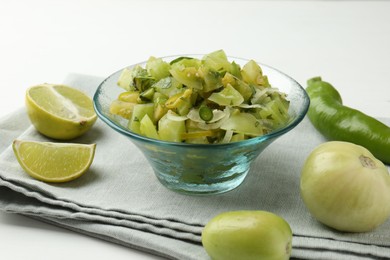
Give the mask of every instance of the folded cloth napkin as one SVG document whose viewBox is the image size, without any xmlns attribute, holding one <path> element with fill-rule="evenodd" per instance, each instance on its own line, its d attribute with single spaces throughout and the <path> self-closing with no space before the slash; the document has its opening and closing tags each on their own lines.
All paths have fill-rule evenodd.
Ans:
<svg viewBox="0 0 390 260">
<path fill-rule="evenodd" d="M 390 258 L 390 220 L 372 232 L 352 234 L 335 231 L 320 224 L 311 217 L 301 200 L 299 192 L 300 172 L 305 159 L 314 148 L 325 140 L 312 126 L 306 118 L 297 127 L 274 142 L 255 160 L 247 178 L 241 186 L 228 193 L 211 196 L 189 196 L 176 193 L 165 188 L 159 183 L 147 161 L 131 141 L 111 129 L 99 120 L 90 132 L 72 142 L 97 144 L 95 159 L 89 171 L 81 177 L 71 182 L 60 184 L 49 184 L 33 179 L 22 170 L 13 153 L 11 145 L 13 139 L 51 141 L 41 135 L 31 126 L 24 110 L 21 109 L 0 120 L 0 209 L 6 212 L 18 213 L 82 233 L 172 259 L 209 259 L 201 244 L 201 232 L 203 227 L 211 218 L 219 213 L 234 210 L 264 210 L 273 212 L 285 218 L 291 226 L 294 234 L 292 257 L 302 259 L 377 259 Z M 75 74 L 70 74 L 64 83 L 80 89 L 92 96 L 102 78 Z M 390 119 L 382 119 L 389 125 Z"/>
</svg>

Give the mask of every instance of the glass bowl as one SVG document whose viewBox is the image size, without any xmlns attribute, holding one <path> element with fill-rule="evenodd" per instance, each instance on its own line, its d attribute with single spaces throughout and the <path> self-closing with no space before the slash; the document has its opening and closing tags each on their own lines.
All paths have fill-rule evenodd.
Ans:
<svg viewBox="0 0 390 260">
<path fill-rule="evenodd" d="M 239 186 L 244 180 L 250 169 L 251 164 L 267 146 L 279 137 L 291 130 L 302 120 L 307 112 L 310 102 L 307 93 L 295 80 L 278 70 L 259 62 L 264 74 L 268 76 L 270 84 L 287 94 L 287 98 L 290 102 L 289 112 L 291 119 L 287 125 L 268 134 L 238 142 L 222 144 L 193 144 L 174 142 L 168 142 L 145 137 L 130 131 L 127 127 L 127 121 L 109 112 L 110 105 L 124 90 L 117 86 L 118 79 L 123 69 L 114 73 L 103 81 L 98 87 L 93 99 L 96 112 L 100 119 L 114 130 L 130 139 L 142 152 L 151 165 L 158 180 L 166 187 L 177 192 L 197 195 L 216 194 L 229 191 Z M 228 57 L 230 62 L 234 61 L 242 66 L 249 61 L 239 58 Z M 181 56 L 181 55 L 162 58 L 167 62 L 171 61 Z M 184 55 L 201 59 L 204 55 Z M 145 66 L 146 62 L 142 62 L 128 67 L 133 67 L 137 65 Z"/>
</svg>

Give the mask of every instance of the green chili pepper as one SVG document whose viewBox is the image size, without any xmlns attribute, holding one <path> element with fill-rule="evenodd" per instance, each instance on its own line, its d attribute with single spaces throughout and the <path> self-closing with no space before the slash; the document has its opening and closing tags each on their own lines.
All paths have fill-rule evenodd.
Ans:
<svg viewBox="0 0 390 260">
<path fill-rule="evenodd" d="M 213 116 L 213 112 L 212 111 L 209 107 L 205 106 L 201 106 L 199 110 L 199 115 L 201 119 L 207 122 L 208 121 L 212 120 Z"/>
<path fill-rule="evenodd" d="M 328 139 L 333 140 L 345 141 L 357 144 L 367 148 L 377 158 L 386 164 L 390 164 L 390 127 L 375 119 L 355 109 L 343 105 L 341 97 L 338 91 L 329 83 L 324 81 L 319 76 L 308 80 L 306 90 L 310 98 L 311 102 L 308 113 L 308 117 L 317 130 Z"/>
</svg>

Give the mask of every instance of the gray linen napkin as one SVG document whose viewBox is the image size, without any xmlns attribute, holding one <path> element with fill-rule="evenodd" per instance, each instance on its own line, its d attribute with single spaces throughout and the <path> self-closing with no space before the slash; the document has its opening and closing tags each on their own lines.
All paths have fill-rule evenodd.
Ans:
<svg viewBox="0 0 390 260">
<path fill-rule="evenodd" d="M 89 133 L 71 142 L 97 143 L 95 159 L 88 173 L 78 179 L 68 183 L 58 184 L 48 184 L 33 179 L 26 174 L 19 165 L 10 146 L 13 139 L 52 141 L 37 133 L 28 120 L 25 111 L 21 109 L 0 120 L 0 209 L 6 212 L 23 214 L 56 225 L 82 233 L 172 259 L 209 259 L 200 242 L 202 227 L 215 215 L 222 212 L 234 210 L 265 210 L 273 212 L 285 218 L 290 224 L 294 233 L 292 257 L 303 259 L 390 259 L 390 220 L 372 232 L 354 234 L 337 232 L 320 224 L 312 218 L 300 199 L 299 190 L 299 177 L 301 168 L 305 159 L 314 147 L 325 141 L 306 118 L 296 128 L 274 142 L 256 159 L 246 180 L 240 187 L 228 193 L 212 196 L 186 196 L 168 190 L 159 183 L 147 161 L 136 147 L 126 138 L 115 132 L 99 120 Z M 102 78 L 87 75 L 71 74 L 66 79 L 64 83 L 80 89 L 92 96 Z M 390 124 L 390 119 L 383 119 L 385 123 Z"/>
</svg>

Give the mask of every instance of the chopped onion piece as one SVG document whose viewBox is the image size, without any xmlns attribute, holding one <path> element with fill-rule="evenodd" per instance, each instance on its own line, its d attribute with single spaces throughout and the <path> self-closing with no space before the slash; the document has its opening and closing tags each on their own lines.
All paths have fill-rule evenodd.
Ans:
<svg viewBox="0 0 390 260">
<path fill-rule="evenodd" d="M 218 121 L 222 119 L 226 116 L 226 112 L 225 111 L 217 110 L 219 109 L 214 109 L 213 112 L 213 119 L 207 122 L 209 123 L 213 123 Z"/>
<path fill-rule="evenodd" d="M 281 93 L 278 88 L 274 88 L 270 87 L 262 90 L 256 89 L 256 93 L 253 96 L 250 103 L 255 104 L 266 94 L 271 94 L 276 92 Z"/>
<path fill-rule="evenodd" d="M 227 130 L 224 137 L 221 142 L 222 143 L 228 143 L 230 142 L 233 135 L 233 131 L 231 130 Z"/>
<path fill-rule="evenodd" d="M 198 109 L 192 108 L 194 109 L 191 109 L 187 115 L 187 117 L 191 120 L 195 122 L 204 122 L 204 120 L 202 120 L 199 114 L 199 109 Z"/>
<path fill-rule="evenodd" d="M 180 116 L 176 114 L 176 113 L 171 110 L 168 110 L 167 114 L 167 118 L 170 120 L 175 121 L 184 121 L 188 119 L 188 117 L 186 116 Z"/>
</svg>

